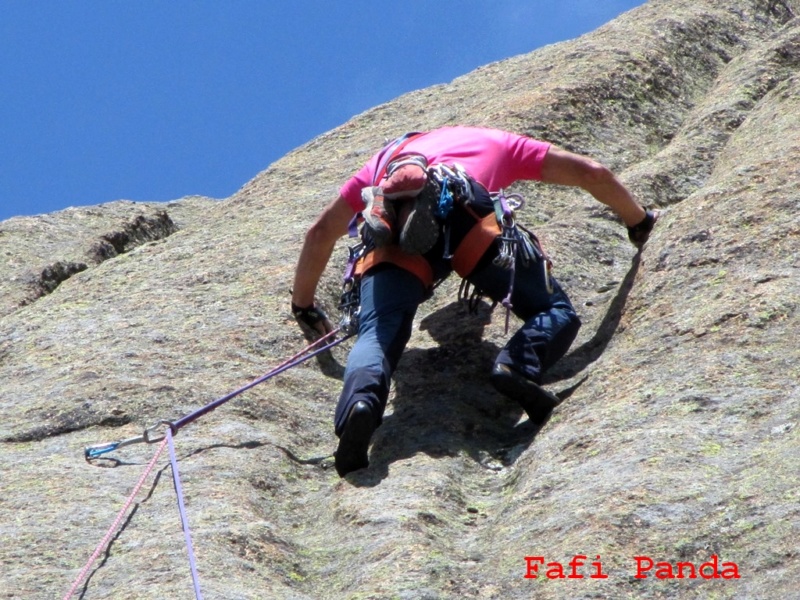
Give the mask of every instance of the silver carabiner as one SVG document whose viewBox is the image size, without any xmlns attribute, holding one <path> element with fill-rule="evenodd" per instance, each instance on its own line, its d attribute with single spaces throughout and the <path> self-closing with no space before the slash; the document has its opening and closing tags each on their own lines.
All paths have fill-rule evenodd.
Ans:
<svg viewBox="0 0 800 600">
<path fill-rule="evenodd" d="M 523 209 L 525 206 L 525 199 L 521 194 L 517 193 L 513 193 L 505 196 L 508 207 L 514 212 Z"/>
</svg>

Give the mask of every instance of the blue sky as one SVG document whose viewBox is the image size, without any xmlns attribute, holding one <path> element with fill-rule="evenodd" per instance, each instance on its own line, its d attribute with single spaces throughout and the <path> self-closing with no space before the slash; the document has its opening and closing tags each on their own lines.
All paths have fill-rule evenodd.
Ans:
<svg viewBox="0 0 800 600">
<path fill-rule="evenodd" d="M 447 82 L 478 67 L 591 31 L 644 0 L 456 0 L 422 1 L 351 0 L 342 3 L 319 0 L 136 1 L 0 0 L 0 220 L 117 200 L 168 201 L 192 194 L 226 198 L 282 155 L 368 109 L 412 90 Z"/>
</svg>

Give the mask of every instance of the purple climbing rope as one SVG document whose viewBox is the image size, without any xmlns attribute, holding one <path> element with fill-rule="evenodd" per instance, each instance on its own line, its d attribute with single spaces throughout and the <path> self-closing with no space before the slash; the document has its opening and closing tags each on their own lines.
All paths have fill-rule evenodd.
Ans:
<svg viewBox="0 0 800 600">
<path fill-rule="evenodd" d="M 200 587 L 190 530 L 184 502 L 183 495 L 171 429 L 166 432 L 166 438 L 168 445 L 174 484 L 178 502 L 178 506 L 182 524 L 188 554 L 190 569 L 192 577 L 196 599 L 202 600 L 203 596 Z"/>
</svg>

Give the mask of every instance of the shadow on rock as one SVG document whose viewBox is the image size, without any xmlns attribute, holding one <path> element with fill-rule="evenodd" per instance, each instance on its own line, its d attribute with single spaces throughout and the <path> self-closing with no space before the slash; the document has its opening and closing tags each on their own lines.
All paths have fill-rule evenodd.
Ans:
<svg viewBox="0 0 800 600">
<path fill-rule="evenodd" d="M 485 303 L 479 304 L 474 314 L 462 303 L 455 302 L 427 316 L 419 326 L 440 344 L 437 348 L 407 350 L 395 375 L 395 395 L 390 404 L 391 410 L 374 436 L 370 456 L 370 468 L 351 477 L 354 485 L 375 486 L 388 475 L 390 464 L 422 452 L 434 458 L 466 454 L 486 468 L 497 469 L 513 464 L 547 423 L 537 426 L 526 419 L 519 423 L 523 411 L 518 405 L 495 391 L 487 378 L 499 349 L 495 344 L 483 340 L 484 327 L 490 322 L 491 308 Z M 637 253 L 606 314 L 592 338 L 568 354 L 544 375 L 545 384 L 550 384 L 576 376 L 600 357 L 610 342 L 618 326 L 641 260 L 641 253 Z M 586 377 L 556 393 L 562 404 L 586 381 Z"/>
<path fill-rule="evenodd" d="M 439 344 L 437 348 L 407 350 L 395 374 L 395 393 L 381 427 L 375 433 L 370 455 L 370 468 L 353 475 L 351 480 L 355 485 L 372 486 L 387 477 L 391 463 L 423 453 L 435 458 L 465 454 L 486 468 L 498 470 L 512 463 L 529 446 L 540 429 L 526 420 L 518 424 L 523 412 L 517 404 L 498 393 L 489 383 L 488 376 L 499 349 L 495 344 L 482 340 L 483 331 L 490 319 L 491 309 L 485 304 L 479 306 L 476 314 L 469 314 L 462 303 L 454 303 L 424 318 L 421 325 Z"/>
<path fill-rule="evenodd" d="M 584 370 L 601 356 L 613 337 L 618 327 L 641 261 L 641 250 L 633 257 L 631 265 L 597 330 L 590 340 L 570 352 L 550 369 L 543 378 L 545 384 L 550 384 L 573 377 Z M 563 402 L 584 380 L 574 386 L 558 394 Z"/>
<path fill-rule="evenodd" d="M 320 370 L 325 376 L 336 379 L 341 380 L 344 378 L 345 366 L 340 363 L 333 355 L 331 351 L 328 350 L 319 354 L 315 357 L 318 366 Z"/>
</svg>

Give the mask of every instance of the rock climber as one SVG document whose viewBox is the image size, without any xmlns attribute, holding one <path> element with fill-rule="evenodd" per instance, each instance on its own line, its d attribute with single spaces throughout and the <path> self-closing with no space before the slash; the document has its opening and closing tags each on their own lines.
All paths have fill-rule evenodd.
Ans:
<svg viewBox="0 0 800 600">
<path fill-rule="evenodd" d="M 639 248 L 646 242 L 659 213 L 642 207 L 612 171 L 594 160 L 543 141 L 505 131 L 481 127 L 451 126 L 403 136 L 388 144 L 342 185 L 338 197 L 328 204 L 307 231 L 297 264 L 292 293 L 292 313 L 308 338 L 332 332 L 333 325 L 315 301 L 316 288 L 337 241 L 346 234 L 356 215 L 363 215 L 362 235 L 369 248 L 360 265 L 360 308 L 358 314 L 358 336 L 347 360 L 342 391 L 336 408 L 334 425 L 339 441 L 334 461 L 339 476 L 369 466 L 368 453 L 372 435 L 381 423 L 389 394 L 392 375 L 411 334 L 412 324 L 418 305 L 430 296 L 432 285 L 454 271 L 496 302 L 503 301 L 523 323 L 496 357 L 489 379 L 499 392 L 519 403 L 533 423 L 542 424 L 560 399 L 541 385 L 543 373 L 564 355 L 577 335 L 581 323 L 565 291 L 548 271 L 546 256 L 531 231 L 514 226 L 512 212 L 498 193 L 520 179 L 581 188 L 614 211 L 627 228 L 630 241 Z"/>
</svg>

